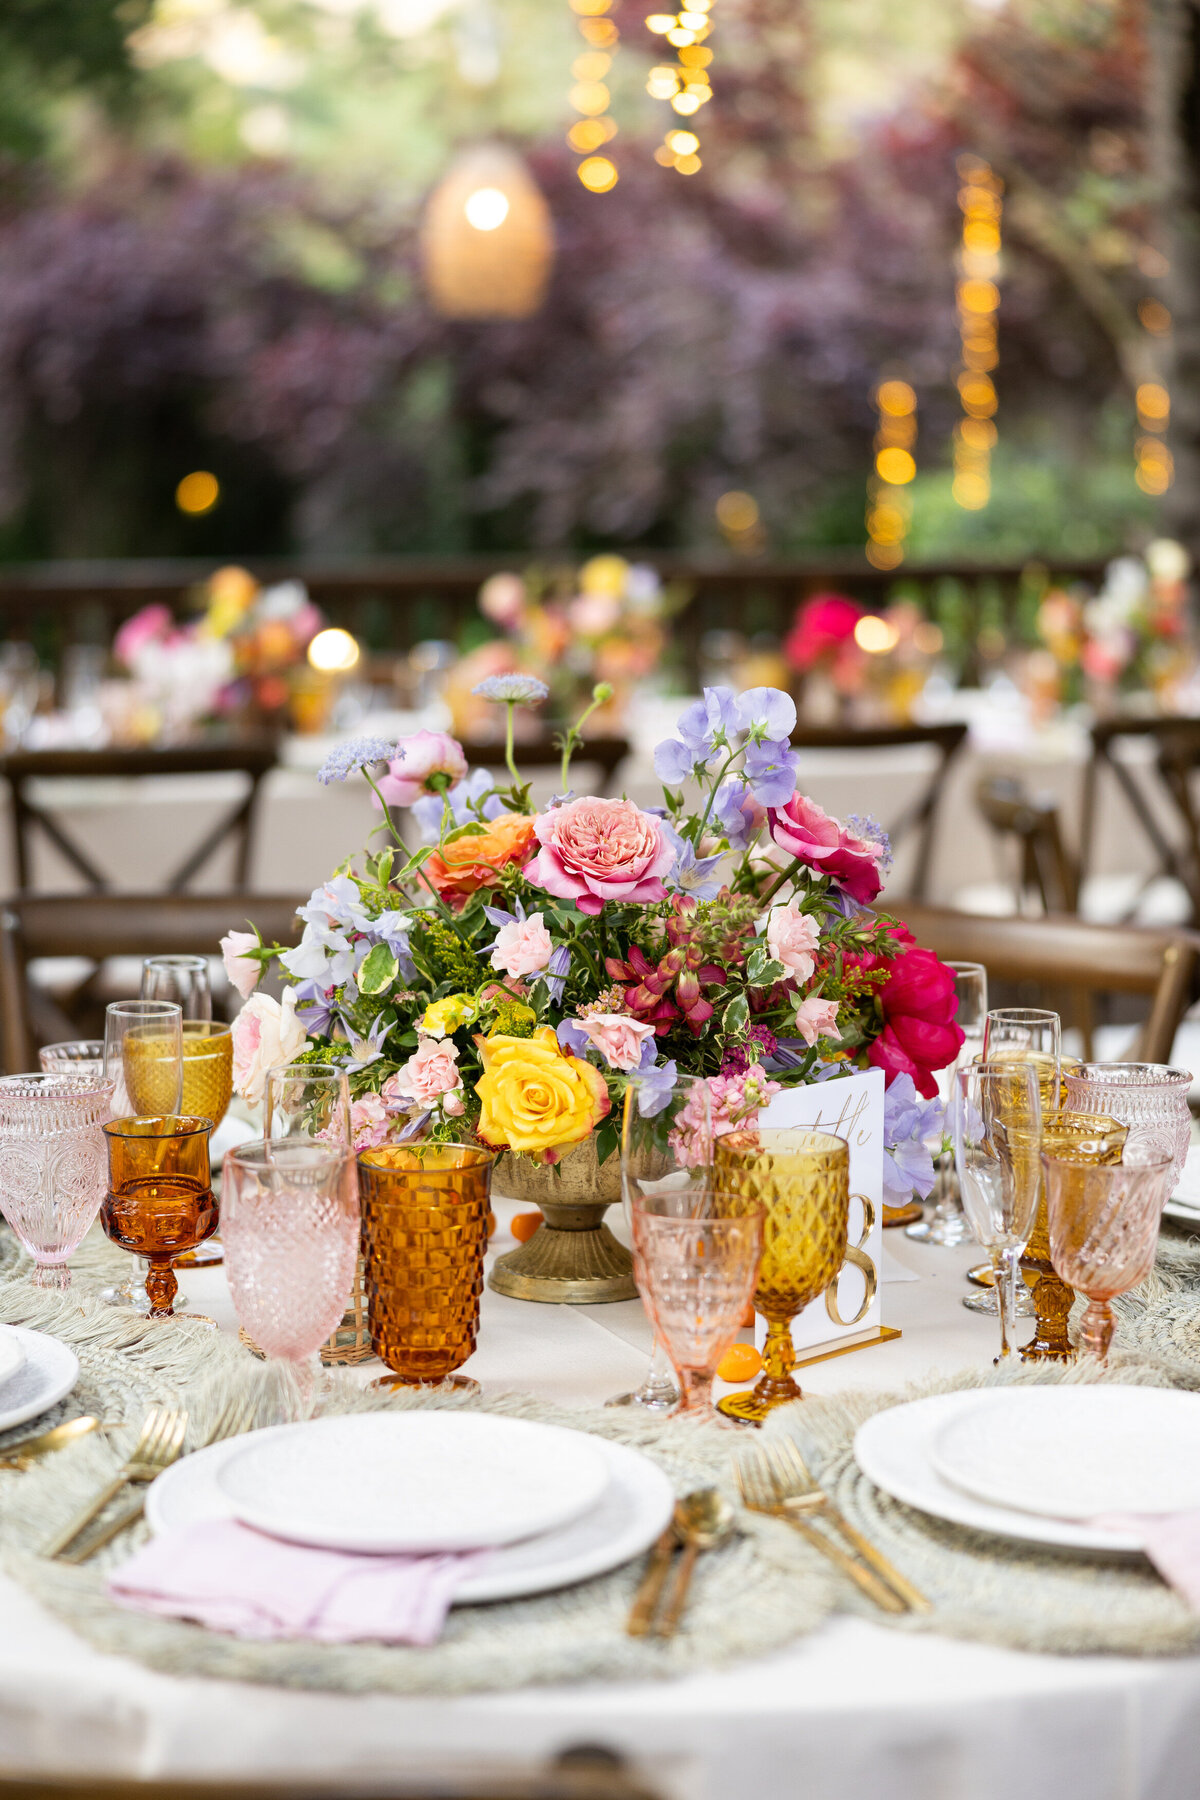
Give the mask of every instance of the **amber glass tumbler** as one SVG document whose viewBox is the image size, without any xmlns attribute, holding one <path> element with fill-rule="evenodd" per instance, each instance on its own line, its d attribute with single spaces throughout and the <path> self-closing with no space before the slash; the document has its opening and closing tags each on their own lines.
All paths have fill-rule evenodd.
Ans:
<svg viewBox="0 0 1200 1800">
<path fill-rule="evenodd" d="M 171 1265 L 172 1258 L 201 1244 L 216 1228 L 219 1208 L 211 1186 L 209 1154 L 210 1119 L 192 1116 L 170 1115 L 117 1118 L 102 1127 L 108 1144 L 108 1190 L 99 1215 L 106 1235 L 121 1247 L 149 1261 L 146 1285 L 152 1318 L 171 1317 L 177 1284 Z"/>
<path fill-rule="evenodd" d="M 376 1354 L 405 1384 L 437 1383 L 459 1368 L 475 1350 L 487 1233 L 493 1153 L 475 1146 L 431 1143 L 366 1150 L 358 1158 L 363 1247 L 371 1340 Z"/>
</svg>

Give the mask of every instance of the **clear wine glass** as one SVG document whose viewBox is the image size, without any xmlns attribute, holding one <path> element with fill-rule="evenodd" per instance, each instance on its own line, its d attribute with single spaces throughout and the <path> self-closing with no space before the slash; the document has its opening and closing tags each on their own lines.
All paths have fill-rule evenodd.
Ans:
<svg viewBox="0 0 1200 1800">
<path fill-rule="evenodd" d="M 141 997 L 172 1002 L 180 1006 L 183 1020 L 188 1021 L 210 1021 L 213 1015 L 209 961 L 205 956 L 172 954 L 151 957 L 144 960 L 141 981 Z"/>
<path fill-rule="evenodd" d="M 106 1010 L 103 1071 L 112 1085 L 112 1117 L 176 1116 L 181 1112 L 183 1083 L 182 1008 L 177 1002 L 160 999 L 141 999 L 110 1003 Z M 145 1283 L 150 1261 L 138 1255 L 125 1282 L 101 1290 L 100 1297 L 108 1305 L 131 1308 L 146 1315 L 152 1307 Z M 183 1295 L 176 1295 L 179 1305 L 186 1304 Z"/>
<path fill-rule="evenodd" d="M 38 1054 L 42 1072 L 56 1074 L 71 1074 L 103 1077 L 105 1072 L 105 1046 L 103 1040 L 73 1040 L 42 1046 Z"/>
<path fill-rule="evenodd" d="M 1041 1102 L 1036 1067 L 1028 1061 L 974 1064 L 958 1072 L 959 1092 L 953 1123 L 955 1153 L 965 1213 L 977 1241 L 988 1250 L 993 1269 L 1001 1338 L 999 1361 L 1010 1357 L 1013 1289 L 1019 1259 L 1033 1227 L 1040 1191 Z"/>
<path fill-rule="evenodd" d="M 264 1137 L 350 1146 L 352 1141 L 349 1085 L 345 1070 L 336 1064 L 290 1063 L 272 1068 L 267 1074 L 264 1087 L 263 1119 Z"/>
<path fill-rule="evenodd" d="M 948 1131 L 958 1069 L 981 1056 L 987 1007 L 987 971 L 983 964 L 975 962 L 951 962 L 946 965 L 954 975 L 956 996 L 956 1022 L 965 1034 L 955 1063 L 935 1074 L 939 1095 L 946 1113 Z M 936 1175 L 930 1215 L 905 1229 L 907 1237 L 945 1247 L 953 1247 L 965 1241 L 971 1235 L 962 1208 L 952 1153 L 948 1152 L 935 1161 Z"/>
<path fill-rule="evenodd" d="M 638 1197 L 665 1193 L 703 1196 L 711 1180 L 712 1149 L 710 1094 L 704 1077 L 677 1076 L 672 1084 L 657 1070 L 630 1074 L 622 1114 L 621 1164 L 623 1201 L 631 1233 L 633 1224 L 632 1208 Z M 656 1329 L 651 1357 L 645 1378 L 637 1389 L 611 1398 L 608 1406 L 636 1406 L 656 1416 L 675 1411 L 681 1397 L 671 1365 Z"/>
</svg>

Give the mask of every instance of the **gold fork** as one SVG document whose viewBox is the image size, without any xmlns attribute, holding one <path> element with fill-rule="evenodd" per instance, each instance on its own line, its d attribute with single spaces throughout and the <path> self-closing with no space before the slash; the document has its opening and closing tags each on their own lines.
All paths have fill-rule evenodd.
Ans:
<svg viewBox="0 0 1200 1800">
<path fill-rule="evenodd" d="M 182 1448 L 187 1422 L 187 1412 L 156 1407 L 148 1412 L 132 1454 L 117 1474 L 70 1524 L 44 1547 L 42 1554 L 49 1559 L 60 1558 L 90 1524 L 111 1502 L 124 1487 L 130 1483 L 151 1481 L 177 1458 Z"/>
<path fill-rule="evenodd" d="M 780 1518 L 788 1523 L 883 1610 L 894 1613 L 907 1611 L 906 1604 L 869 1569 L 858 1562 L 807 1518 L 789 1509 L 780 1499 L 762 1445 L 739 1456 L 735 1463 L 735 1477 L 747 1509 Z"/>
<path fill-rule="evenodd" d="M 931 1603 L 862 1532 L 845 1517 L 813 1479 L 797 1444 L 790 1436 L 766 1439 L 759 1447 L 765 1456 L 777 1500 L 790 1511 L 810 1510 L 817 1512 L 830 1523 L 857 1553 L 911 1610 L 923 1612 L 932 1611 Z"/>
<path fill-rule="evenodd" d="M 62 1561 L 77 1565 L 87 1560 L 141 1518 L 145 1505 L 144 1492 L 124 1511 L 85 1542 L 61 1557 Z M 205 1442 L 204 1447 L 244 1433 L 252 1426 L 256 1402 L 244 1399 L 229 1401 L 219 1415 Z"/>
</svg>

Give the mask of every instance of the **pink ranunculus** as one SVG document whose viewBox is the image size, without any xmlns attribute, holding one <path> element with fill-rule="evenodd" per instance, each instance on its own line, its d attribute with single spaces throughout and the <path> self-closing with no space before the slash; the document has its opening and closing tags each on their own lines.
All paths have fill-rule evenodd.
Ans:
<svg viewBox="0 0 1200 1800">
<path fill-rule="evenodd" d="M 465 778 L 469 769 L 462 746 L 448 733 L 423 729 L 400 741 L 387 772 L 377 783 L 381 796 L 390 805 L 410 806 L 425 794 L 436 791 L 430 779 L 440 774 L 446 776 L 451 784 Z"/>
<path fill-rule="evenodd" d="M 262 971 L 259 962 L 244 955 L 245 951 L 259 946 L 259 939 L 254 933 L 231 931 L 219 941 L 227 977 L 243 999 L 248 998 L 258 984 Z"/>
<path fill-rule="evenodd" d="M 617 1070 L 630 1071 L 640 1066 L 644 1042 L 655 1037 L 654 1024 L 643 1024 L 625 1014 L 596 1014 L 579 1022 L 590 1042 L 596 1046 L 610 1067 Z"/>
<path fill-rule="evenodd" d="M 807 866 L 833 877 L 856 902 L 865 905 L 875 899 L 883 885 L 879 867 L 884 847 L 858 837 L 806 796 L 796 792 L 784 808 L 769 810 L 770 832 L 775 842 Z"/>
<path fill-rule="evenodd" d="M 351 1102 L 351 1127 L 353 1146 L 356 1151 L 380 1147 L 386 1142 L 392 1129 L 393 1121 L 381 1096 L 376 1094 L 367 1094 Z"/>
<path fill-rule="evenodd" d="M 820 1037 L 840 1039 L 842 1034 L 836 1023 L 838 1008 L 837 1002 L 817 997 L 807 997 L 798 1005 L 795 1017 L 796 1027 L 810 1049 Z"/>
<path fill-rule="evenodd" d="M 308 1042 L 304 1026 L 296 1017 L 296 990 L 289 988 L 284 990 L 281 1003 L 265 993 L 252 994 L 233 1022 L 233 1079 L 236 1090 L 252 1105 L 257 1105 L 262 1097 L 267 1073 L 273 1068 L 292 1062 L 305 1047 Z"/>
<path fill-rule="evenodd" d="M 558 898 L 574 900 L 582 913 L 599 915 L 605 901 L 651 903 L 667 897 L 662 877 L 671 867 L 677 855 L 657 816 L 642 811 L 632 801 L 583 796 L 537 817 L 534 823 L 541 850 L 525 869 L 526 878 Z"/>
<path fill-rule="evenodd" d="M 491 950 L 491 966 L 507 976 L 517 979 L 543 971 L 549 963 L 554 947 L 541 912 L 534 912 L 523 921 L 514 921 L 501 927 Z"/>
<path fill-rule="evenodd" d="M 458 1049 L 452 1040 L 422 1036 L 416 1052 L 385 1085 L 385 1092 L 390 1098 L 394 1095 L 417 1102 L 424 1106 L 432 1105 L 461 1084 L 461 1074 L 457 1066 Z"/>
<path fill-rule="evenodd" d="M 766 938 L 772 959 L 782 964 L 790 976 L 800 981 L 807 981 L 815 968 L 815 952 L 819 939 L 819 927 L 812 915 L 801 912 L 794 903 L 773 906 L 768 912 Z"/>
</svg>

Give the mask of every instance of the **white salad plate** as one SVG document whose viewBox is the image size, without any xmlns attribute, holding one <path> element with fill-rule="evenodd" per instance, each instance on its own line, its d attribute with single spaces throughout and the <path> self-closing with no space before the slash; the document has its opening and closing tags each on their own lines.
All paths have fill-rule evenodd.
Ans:
<svg viewBox="0 0 1200 1800">
<path fill-rule="evenodd" d="M 489 1415 L 446 1412 L 378 1413 L 329 1418 L 293 1425 L 268 1438 L 259 1432 L 238 1441 L 216 1477 L 235 1517 L 273 1536 L 312 1546 L 367 1553 L 446 1551 L 498 1546 L 541 1534 L 580 1516 L 597 1502 L 609 1476 L 593 1437 L 581 1432 Z"/>
<path fill-rule="evenodd" d="M 992 1393 L 984 1403 L 946 1422 L 933 1439 L 929 1457 L 937 1474 L 986 1502 L 1046 1517 L 1087 1520 L 1113 1514 L 1165 1514 L 1200 1508 L 1200 1394 L 1116 1384 L 1090 1387 L 1068 1386 Z"/>
<path fill-rule="evenodd" d="M 578 1518 L 543 1534 L 494 1550 L 483 1567 L 456 1592 L 454 1606 L 521 1597 L 573 1585 L 620 1566 L 645 1551 L 663 1530 L 673 1514 L 674 1495 L 666 1476 L 650 1459 L 624 1446 L 597 1438 L 589 1439 L 603 1462 L 607 1481 L 597 1501 Z M 222 1466 L 236 1454 L 244 1440 L 222 1441 L 176 1462 L 147 1490 L 146 1519 L 156 1535 L 201 1521 L 235 1516 L 218 1480 Z M 271 1427 L 253 1434 L 263 1445 L 294 1427 Z"/>
<path fill-rule="evenodd" d="M 52 1336 L 23 1327 L 4 1328 L 17 1339 L 22 1359 L 19 1366 L 0 1387 L 0 1431 L 5 1431 L 43 1413 L 69 1393 L 79 1378 L 79 1361 L 67 1346 Z"/>
<path fill-rule="evenodd" d="M 943 1394 L 879 1411 L 859 1428 L 854 1441 L 854 1455 L 863 1474 L 891 1497 L 928 1514 L 972 1530 L 1071 1550 L 1107 1553 L 1138 1553 L 1143 1546 L 1136 1532 L 1103 1531 L 1077 1521 L 1046 1517 L 985 1501 L 944 1479 L 933 1466 L 933 1444 L 946 1425 L 997 1397 L 996 1391 Z"/>
<path fill-rule="evenodd" d="M 0 1390 L 21 1367 L 25 1359 L 25 1352 L 16 1328 L 9 1326 L 0 1326 Z"/>
</svg>

